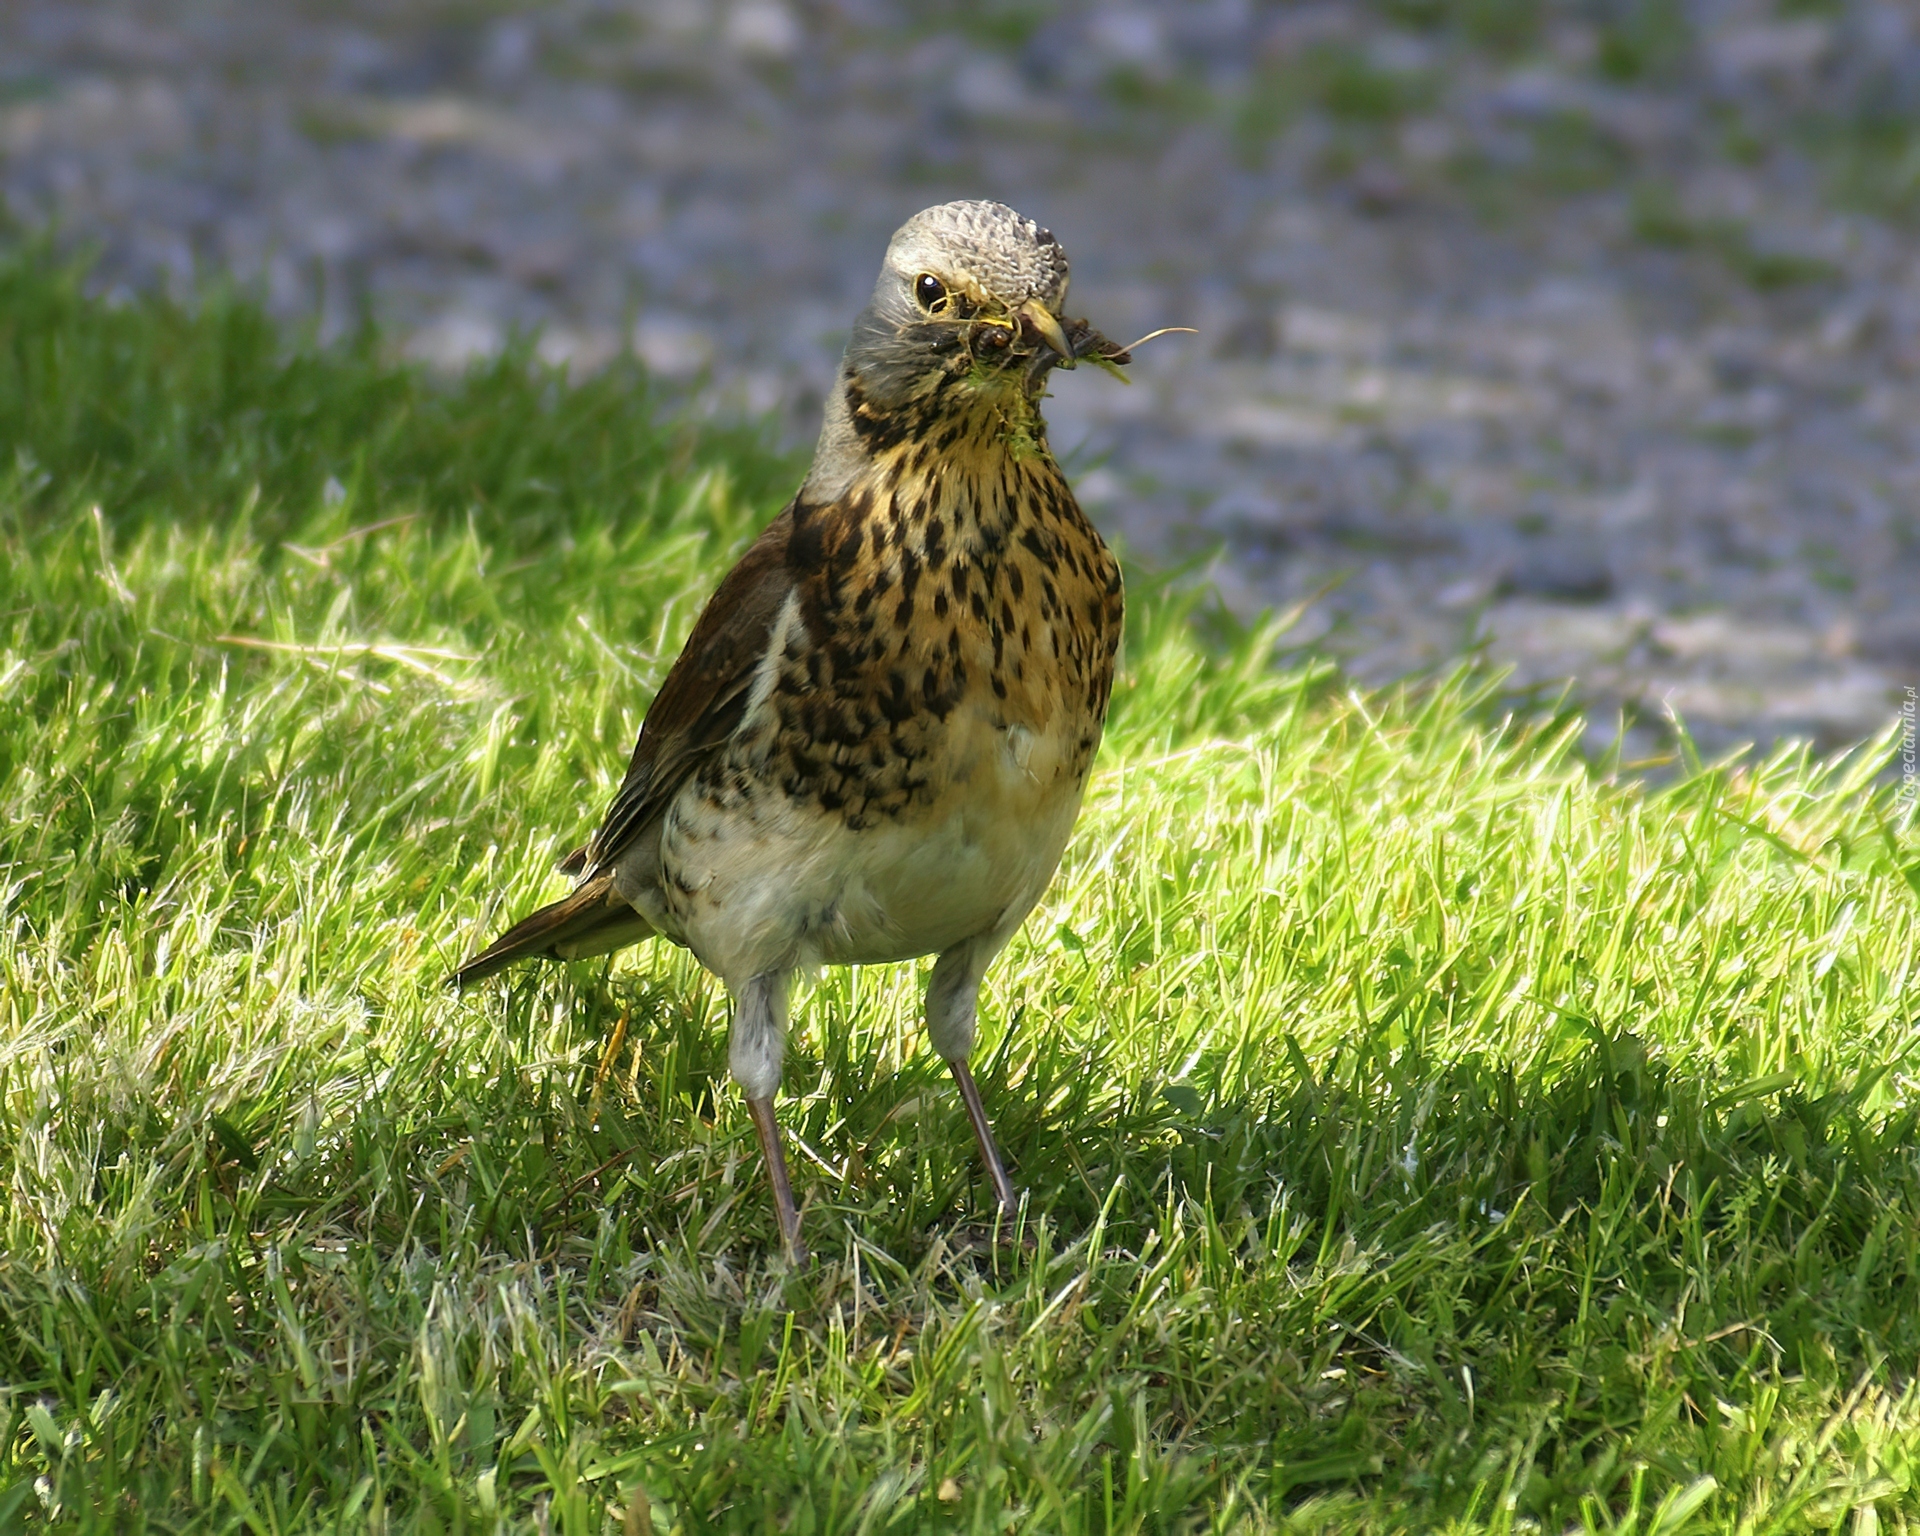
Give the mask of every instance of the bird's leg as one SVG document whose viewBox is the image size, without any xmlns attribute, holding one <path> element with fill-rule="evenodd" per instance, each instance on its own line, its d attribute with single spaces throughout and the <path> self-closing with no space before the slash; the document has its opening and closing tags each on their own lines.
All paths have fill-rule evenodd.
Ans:
<svg viewBox="0 0 1920 1536">
<path fill-rule="evenodd" d="M 809 1253 L 801 1238 L 799 1214 L 788 1173 L 772 1101 L 780 1081 L 787 1013 L 788 972 L 763 972 L 735 990 L 735 1012 L 729 1040 L 729 1070 L 743 1090 L 760 1141 L 785 1249 L 791 1262 L 800 1266 L 808 1261 Z"/>
<path fill-rule="evenodd" d="M 783 1241 L 790 1262 L 797 1266 L 804 1266 L 810 1261 L 810 1253 L 800 1235 L 800 1219 L 787 1169 L 772 1099 L 766 1098 L 747 1098 L 748 1107 L 758 1134 L 768 1174 Z"/>
<path fill-rule="evenodd" d="M 1002 1214 L 1010 1219 L 1017 1210 L 1017 1199 L 966 1060 L 977 1035 L 977 996 L 984 969 L 1001 944 L 985 938 L 971 940 L 941 955 L 926 988 L 926 1012 L 930 1041 L 952 1070 L 971 1123 Z"/>
<path fill-rule="evenodd" d="M 1002 1214 L 1010 1220 L 1016 1213 L 1017 1202 L 1014 1190 L 996 1144 L 981 1098 L 965 1058 L 954 1058 L 949 1063 L 975 1133 L 981 1154 L 994 1188 Z"/>
</svg>

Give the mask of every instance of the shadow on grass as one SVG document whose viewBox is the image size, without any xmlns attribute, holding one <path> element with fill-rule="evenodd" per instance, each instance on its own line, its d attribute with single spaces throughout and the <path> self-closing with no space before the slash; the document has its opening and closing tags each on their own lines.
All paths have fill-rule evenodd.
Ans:
<svg viewBox="0 0 1920 1536">
<path fill-rule="evenodd" d="M 649 492 L 662 480 L 725 463 L 743 496 L 755 505 L 786 496 L 797 471 L 793 457 L 773 451 L 762 426 L 677 423 L 631 358 L 578 381 L 537 363 L 528 337 L 451 382 L 394 359 L 370 325 L 326 349 L 287 334 L 248 293 L 216 284 L 185 306 L 152 296 L 121 306 L 104 304 L 86 292 L 87 261 L 57 262 L 45 237 L 23 238 L 0 227 L 0 463 L 18 477 L 25 513 L 54 516 L 77 495 L 97 501 L 114 530 L 130 535 L 151 521 L 228 524 L 245 517 L 269 543 L 303 520 L 323 498 L 396 503 L 432 519 L 471 522 L 484 537 L 508 547 L 533 546 L 581 525 L 604 526 L 650 510 Z"/>
<path fill-rule="evenodd" d="M 989 1199 L 941 1064 L 922 1049 L 883 1071 L 831 1030 L 822 1049 L 792 1057 L 782 1118 L 806 1151 L 797 1173 L 822 1267 L 781 1280 L 757 1153 L 726 1076 L 718 1010 L 619 980 L 586 987 L 574 1027 L 596 1041 L 628 1022 L 619 1051 L 584 1053 L 554 1094 L 487 1106 L 477 1121 L 538 1127 L 541 1146 L 494 1199 L 543 1216 L 537 1242 L 553 1254 L 592 1249 L 610 1219 L 653 1256 L 641 1311 L 704 1360 L 718 1402 L 794 1375 L 796 1354 L 870 1350 L 875 1392 L 912 1394 L 914 1372 L 888 1380 L 886 1340 L 946 1348 L 957 1400 L 928 1441 L 969 1447 L 955 1510 L 926 1502 L 938 1468 L 929 1461 L 897 1492 L 956 1519 L 1045 1470 L 1067 1434 L 1097 1493 L 1161 1511 L 1241 1497 L 1268 1509 L 1365 1490 L 1459 1512 L 1505 1475 L 1514 1509 L 1553 1520 L 1634 1500 L 1649 1465 L 1679 1486 L 1753 1430 L 1713 1405 L 1750 1402 L 1760 1381 L 1855 1382 L 1920 1349 L 1920 1328 L 1908 1303 L 1920 1206 L 1914 1110 L 1893 1106 L 1884 1070 L 1808 1089 L 1806 1073 L 1711 1082 L 1676 1069 L 1636 1036 L 1570 1017 L 1529 1061 L 1440 1057 L 1363 1038 L 1314 1068 L 1288 1036 L 1263 1091 L 1214 1098 L 1203 1059 L 1180 1081 L 1127 1082 L 1102 1047 L 1053 1052 L 1017 1024 L 981 1062 L 981 1084 L 1029 1202 L 1020 1237 L 996 1249 L 976 1224 Z M 854 1509 L 853 1464 L 911 1455 L 852 1438 L 824 1447 L 806 1414 L 767 1403 L 737 1432 L 722 1412 L 652 1443 L 654 1487 L 692 1510 L 724 1490 L 743 1522 L 797 1508 L 838 1481 Z M 1050 1385 L 1019 1378 L 1036 1329 L 1079 1358 L 1079 1368 Z"/>
</svg>

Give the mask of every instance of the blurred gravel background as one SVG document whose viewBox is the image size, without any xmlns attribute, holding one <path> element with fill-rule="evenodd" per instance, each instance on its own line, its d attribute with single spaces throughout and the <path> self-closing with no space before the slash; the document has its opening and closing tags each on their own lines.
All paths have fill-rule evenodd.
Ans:
<svg viewBox="0 0 1920 1536">
<path fill-rule="evenodd" d="M 1228 0 L 1060 7 L 835 0 L 249 3 L 245 0 L 7 0 L 0 7 L 0 192 L 15 221 L 100 250 L 100 284 L 177 288 L 222 271 L 256 284 L 275 310 L 335 332 L 370 311 L 431 365 L 453 368 L 536 326 L 543 356 L 589 369 L 628 349 L 702 411 L 776 413 L 794 442 L 809 438 L 849 318 L 864 300 L 888 233 L 918 207 L 954 196 L 998 196 L 1053 227 L 1074 260 L 1074 307 L 1119 340 L 1167 323 L 1202 329 L 1144 349 L 1130 390 L 1094 372 L 1061 378 L 1049 412 L 1092 511 L 1143 558 L 1199 561 L 1237 611 L 1302 604 L 1290 641 L 1335 653 L 1369 681 L 1430 670 L 1475 647 L 1514 666 L 1520 689 L 1575 679 L 1599 746 L 1626 720 L 1629 754 L 1657 749 L 1670 709 L 1710 748 L 1797 734 L 1836 746 L 1884 725 L 1920 671 L 1920 7 L 1911 0 Z"/>
</svg>

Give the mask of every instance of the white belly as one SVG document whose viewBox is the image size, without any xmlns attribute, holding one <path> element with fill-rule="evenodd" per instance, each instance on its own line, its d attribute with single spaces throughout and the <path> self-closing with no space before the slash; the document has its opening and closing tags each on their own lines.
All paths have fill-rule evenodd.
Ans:
<svg viewBox="0 0 1920 1536">
<path fill-rule="evenodd" d="M 772 793 L 757 800 L 751 814 L 716 809 L 689 785 L 668 813 L 660 851 L 676 936 L 730 983 L 784 968 L 825 963 L 877 963 L 942 952 L 969 938 L 1019 922 L 1051 880 L 1079 807 L 1082 785 L 1060 773 L 1058 744 L 1018 727 L 1008 730 L 957 719 L 941 782 L 948 788 L 935 804 L 854 831 L 841 816 Z"/>
</svg>

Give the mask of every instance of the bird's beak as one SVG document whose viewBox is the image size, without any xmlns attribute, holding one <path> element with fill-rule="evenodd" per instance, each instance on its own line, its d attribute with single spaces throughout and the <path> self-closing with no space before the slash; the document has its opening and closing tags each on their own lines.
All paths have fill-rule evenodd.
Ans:
<svg viewBox="0 0 1920 1536">
<path fill-rule="evenodd" d="M 1016 311 L 1016 316 L 1046 343 L 1059 356 L 1058 367 L 1073 368 L 1075 360 L 1075 351 L 1059 319 L 1036 298 L 1029 300 Z"/>
</svg>

